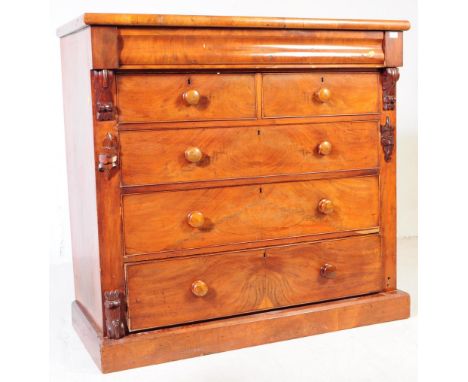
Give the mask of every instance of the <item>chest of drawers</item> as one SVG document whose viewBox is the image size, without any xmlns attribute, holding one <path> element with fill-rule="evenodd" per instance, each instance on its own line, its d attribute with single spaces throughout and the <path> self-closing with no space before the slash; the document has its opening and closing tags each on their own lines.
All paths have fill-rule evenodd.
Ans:
<svg viewBox="0 0 468 382">
<path fill-rule="evenodd" d="M 152 15 L 87 14 L 60 28 L 72 244 L 76 299 L 72 306 L 73 325 L 103 373 L 402 318 L 409 316 L 409 296 L 396 287 L 396 85 L 402 60 L 402 32 L 410 27 L 407 21 L 342 20 Z"/>
</svg>

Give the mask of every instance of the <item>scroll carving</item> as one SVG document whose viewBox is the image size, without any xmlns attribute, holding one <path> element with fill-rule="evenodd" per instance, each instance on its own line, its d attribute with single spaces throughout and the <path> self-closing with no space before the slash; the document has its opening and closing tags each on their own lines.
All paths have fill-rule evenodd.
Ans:
<svg viewBox="0 0 468 382">
<path fill-rule="evenodd" d="M 391 122 L 389 117 L 387 115 L 385 125 L 380 125 L 381 139 L 381 144 L 383 149 L 384 155 L 385 162 L 389 162 L 391 159 L 395 143 L 395 129 Z"/>
<path fill-rule="evenodd" d="M 386 68 L 382 75 L 382 83 L 383 105 L 383 110 L 394 110 L 396 102 L 396 83 L 399 78 L 399 72 L 398 68 Z"/>
<path fill-rule="evenodd" d="M 106 325 L 107 337 L 111 339 L 117 339 L 121 338 L 125 336 L 125 328 L 123 320 L 123 299 L 119 290 L 115 290 L 111 291 L 106 291 L 104 294 L 105 322 Z"/>
<path fill-rule="evenodd" d="M 102 70 L 97 70 L 93 72 L 94 77 L 95 81 L 94 84 L 96 104 L 96 119 L 99 121 L 107 121 L 115 119 L 115 108 L 113 100 L 112 88 L 112 84 L 114 79 L 114 75 L 112 71 L 106 69 Z"/>
<path fill-rule="evenodd" d="M 103 141 L 101 151 L 98 157 L 98 171 L 106 173 L 107 178 L 109 179 L 111 175 L 111 171 L 118 166 L 118 142 L 116 137 L 110 133 L 107 133 L 105 138 Z"/>
</svg>

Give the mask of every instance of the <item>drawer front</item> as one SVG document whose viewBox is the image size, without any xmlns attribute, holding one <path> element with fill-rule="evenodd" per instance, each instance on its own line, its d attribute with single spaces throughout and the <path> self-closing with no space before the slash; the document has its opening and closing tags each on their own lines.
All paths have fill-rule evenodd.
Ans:
<svg viewBox="0 0 468 382">
<path fill-rule="evenodd" d="M 347 115 L 375 113 L 379 113 L 379 78 L 377 73 L 328 73 L 288 74 L 264 74 L 263 79 L 263 117 L 300 117 L 322 115 Z"/>
<path fill-rule="evenodd" d="M 377 122 L 349 122 L 260 127 L 217 128 L 155 131 L 129 131 L 120 133 L 122 178 L 123 185 L 138 185 L 249 177 L 295 173 L 373 168 L 378 167 L 378 129 Z"/>
<path fill-rule="evenodd" d="M 241 252 L 237 252 L 132 264 L 126 266 L 128 308 L 128 322 L 130 330 L 136 330 L 202 320 L 306 303 L 345 297 L 380 291 L 383 284 L 383 269 L 380 251 L 380 237 L 373 236 L 327 241 L 310 244 L 293 245 Z"/>
<path fill-rule="evenodd" d="M 117 86 L 119 121 L 124 122 L 188 121 L 205 120 L 247 119 L 256 117 L 255 75 L 247 74 L 234 75 L 228 74 L 218 75 L 214 74 L 160 75 L 130 74 L 117 76 Z"/>
<path fill-rule="evenodd" d="M 128 28 L 119 28 L 121 46 L 119 61 L 121 65 L 146 65 L 163 68 L 189 68 L 201 65 L 211 67 L 265 67 L 282 66 L 287 67 L 313 64 L 384 65 L 383 36 L 383 31 L 306 30 L 263 29 L 251 28 L 244 29 L 226 28 Z"/>
<path fill-rule="evenodd" d="M 124 230 L 126 253 L 131 254 L 153 253 L 163 251 L 187 249 L 306 235 L 377 227 L 379 223 L 378 212 L 379 205 L 378 188 L 378 177 L 367 177 L 282 183 L 250 186 L 225 187 L 195 190 L 126 195 L 123 198 Z"/>
</svg>

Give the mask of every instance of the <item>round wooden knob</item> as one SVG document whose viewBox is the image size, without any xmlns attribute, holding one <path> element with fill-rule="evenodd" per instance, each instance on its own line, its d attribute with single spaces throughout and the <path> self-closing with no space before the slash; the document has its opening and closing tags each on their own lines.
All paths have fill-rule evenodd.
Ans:
<svg viewBox="0 0 468 382">
<path fill-rule="evenodd" d="M 328 141 L 323 141 L 317 146 L 317 150 L 319 154 L 324 156 L 330 154 L 332 150 L 332 144 Z"/>
<path fill-rule="evenodd" d="M 199 103 L 200 99 L 200 93 L 196 90 L 189 90 L 183 93 L 183 98 L 188 105 L 196 105 Z"/>
<path fill-rule="evenodd" d="M 324 103 L 328 101 L 331 97 L 331 92 L 328 88 L 324 87 L 323 87 L 319 89 L 321 90 L 317 90 L 316 97 L 319 101 Z"/>
<path fill-rule="evenodd" d="M 334 208 L 333 202 L 331 200 L 327 199 L 323 199 L 319 201 L 318 206 L 318 210 L 323 214 L 329 214 L 333 212 Z"/>
<path fill-rule="evenodd" d="M 199 280 L 192 282 L 192 287 L 191 289 L 193 294 L 198 297 L 202 297 L 206 295 L 208 292 L 208 287 L 206 283 L 200 280 Z"/>
<path fill-rule="evenodd" d="M 192 227 L 195 228 L 199 228 L 203 226 L 204 224 L 205 219 L 203 214 L 201 212 L 195 211 L 194 212 L 190 212 L 187 217 L 188 224 Z"/>
<path fill-rule="evenodd" d="M 200 161 L 202 159 L 203 155 L 203 154 L 200 148 L 196 147 L 190 147 L 186 149 L 184 153 L 186 160 L 192 163 L 196 163 Z"/>
<path fill-rule="evenodd" d="M 320 271 L 320 275 L 325 278 L 330 279 L 332 279 L 336 278 L 336 266 L 329 264 L 325 264 L 321 267 Z"/>
</svg>

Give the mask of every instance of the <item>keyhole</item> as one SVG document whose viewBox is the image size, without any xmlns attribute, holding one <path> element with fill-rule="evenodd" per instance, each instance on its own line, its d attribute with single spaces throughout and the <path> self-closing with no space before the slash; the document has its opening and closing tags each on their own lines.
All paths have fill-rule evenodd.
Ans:
<svg viewBox="0 0 468 382">
<path fill-rule="evenodd" d="M 189 77 L 187 80 L 187 84 L 190 85 L 191 85 L 191 80 Z"/>
</svg>

